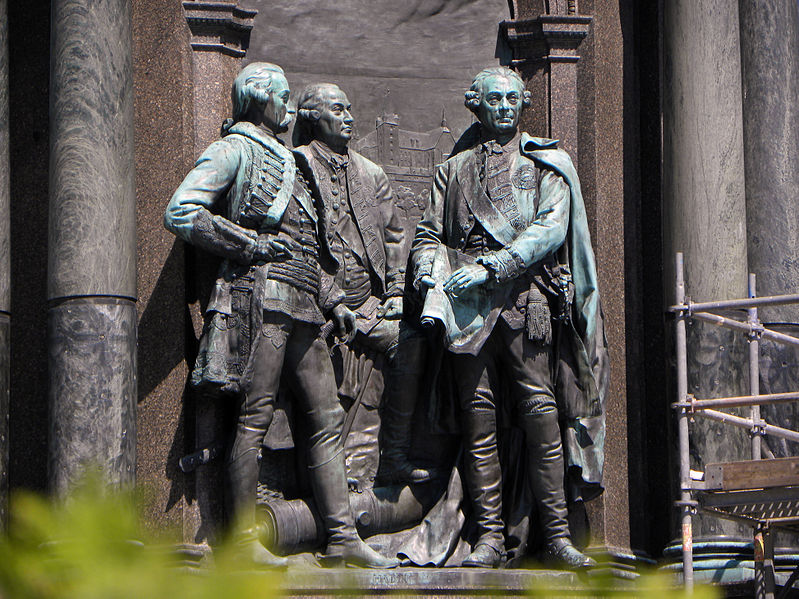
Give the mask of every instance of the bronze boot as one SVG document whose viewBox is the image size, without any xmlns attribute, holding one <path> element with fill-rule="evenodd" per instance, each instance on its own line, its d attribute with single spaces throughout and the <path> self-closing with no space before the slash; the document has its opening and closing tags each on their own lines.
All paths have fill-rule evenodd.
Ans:
<svg viewBox="0 0 799 599">
<path fill-rule="evenodd" d="M 575 548 L 571 541 L 567 518 L 567 508 L 564 489 L 564 464 L 560 431 L 557 410 L 553 408 L 542 412 L 524 415 L 523 420 L 529 459 L 528 470 L 531 486 L 538 510 L 541 525 L 547 540 L 543 561 L 556 567 L 574 570 L 594 567 L 596 562 Z"/>
<path fill-rule="evenodd" d="M 288 562 L 287 558 L 277 556 L 272 553 L 260 542 L 255 520 L 255 504 L 257 484 L 260 464 L 255 451 L 250 450 L 232 458 L 229 462 L 227 470 L 228 486 L 228 503 L 231 520 L 234 526 L 236 546 L 242 558 L 259 566 L 272 567 L 281 567 L 286 566 Z"/>
<path fill-rule="evenodd" d="M 502 504 L 501 495 L 501 470 L 497 451 L 496 418 L 495 410 L 467 410 L 462 411 L 463 426 L 464 458 L 463 474 L 477 527 L 478 537 L 472 552 L 461 564 L 466 567 L 496 568 L 500 565 L 504 551 L 504 536 L 501 515 Z"/>
<path fill-rule="evenodd" d="M 332 567 L 347 565 L 371 568 L 393 568 L 398 566 L 400 562 L 397 558 L 384 557 L 366 544 L 358 534 L 350 508 L 343 451 L 339 451 L 332 459 L 321 465 L 309 468 L 316 503 L 328 534 L 326 553 L 319 557 L 323 565 Z"/>
<path fill-rule="evenodd" d="M 381 420 L 381 449 L 378 482 L 382 485 L 423 482 L 432 479 L 437 473 L 432 470 L 415 465 L 409 461 L 408 456 L 411 444 L 412 428 L 412 421 L 419 391 L 420 369 L 395 365 L 396 360 L 392 360 L 390 372 L 387 378 L 385 400 Z M 418 359 L 417 355 L 412 359 Z"/>
</svg>

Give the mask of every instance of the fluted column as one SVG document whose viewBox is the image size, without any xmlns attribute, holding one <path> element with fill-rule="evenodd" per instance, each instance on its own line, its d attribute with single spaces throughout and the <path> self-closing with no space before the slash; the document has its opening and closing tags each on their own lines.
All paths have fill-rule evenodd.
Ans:
<svg viewBox="0 0 799 599">
<path fill-rule="evenodd" d="M 10 366 L 10 199 L 9 156 L 9 105 L 8 82 L 9 77 L 8 42 L 8 19 L 7 0 L 0 0 L 0 530 L 4 527 L 7 517 L 8 469 L 9 456 L 8 451 Z"/>
<path fill-rule="evenodd" d="M 671 0 L 663 3 L 664 17 L 663 141 L 664 252 L 666 303 L 674 303 L 674 252 L 685 252 L 685 294 L 698 301 L 745 297 L 747 290 L 747 251 L 738 5 L 727 0 Z M 745 372 L 747 346 L 745 336 L 694 321 L 688 328 L 688 393 L 703 398 L 745 394 L 748 389 Z M 692 468 L 702 469 L 700 464 L 748 458 L 749 442 L 745 434 L 720 423 L 697 419 L 691 426 Z M 748 536 L 749 532 L 738 525 L 713 518 L 695 518 L 694 533 L 697 537 L 724 534 Z"/>
<path fill-rule="evenodd" d="M 108 482 L 122 485 L 135 479 L 136 343 L 136 227 L 133 142 L 133 89 L 131 55 L 130 0 L 52 0 L 50 121 L 51 131 L 48 273 L 48 338 L 50 427 L 49 478 L 52 491 L 66 492 L 87 464 L 100 465 Z"/>
</svg>

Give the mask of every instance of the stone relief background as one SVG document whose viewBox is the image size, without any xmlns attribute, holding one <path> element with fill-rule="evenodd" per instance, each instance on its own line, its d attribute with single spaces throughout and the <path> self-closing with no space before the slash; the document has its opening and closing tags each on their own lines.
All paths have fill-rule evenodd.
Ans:
<svg viewBox="0 0 799 599">
<path fill-rule="evenodd" d="M 347 94 L 354 107 L 356 138 L 363 137 L 375 129 L 376 118 L 385 114 L 398 114 L 402 129 L 425 132 L 440 126 L 443 112 L 455 138 L 472 123 L 471 114 L 463 107 L 463 92 L 481 67 L 497 64 L 497 57 L 508 52 L 497 40 L 498 23 L 510 17 L 507 0 L 414 0 L 403 2 L 392 0 L 300 0 L 289 3 L 275 3 L 268 0 L 250 0 L 247 6 L 258 9 L 246 61 L 273 61 L 284 68 L 293 93 L 297 94 L 310 82 L 329 81 L 338 84 Z"/>
</svg>

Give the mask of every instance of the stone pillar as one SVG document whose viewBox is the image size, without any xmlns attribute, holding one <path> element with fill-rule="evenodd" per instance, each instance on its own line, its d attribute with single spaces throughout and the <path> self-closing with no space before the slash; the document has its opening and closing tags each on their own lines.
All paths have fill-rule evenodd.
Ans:
<svg viewBox="0 0 799 599">
<path fill-rule="evenodd" d="M 696 301 L 746 297 L 748 268 L 747 261 L 746 219 L 738 5 L 727 0 L 672 0 L 664 3 L 663 149 L 664 245 L 664 285 L 667 305 L 674 302 L 674 253 L 685 252 L 685 294 Z M 748 391 L 746 376 L 747 341 L 743 335 L 689 320 L 688 333 L 688 393 L 704 398 L 743 394 Z M 747 435 L 720 423 L 699 419 L 691 425 L 692 468 L 701 470 L 704 463 L 748 458 L 750 445 Z M 733 523 L 707 517 L 694 518 L 694 537 L 713 537 L 720 534 L 751 537 L 750 532 Z M 677 481 L 677 462 L 673 461 L 672 480 Z M 672 531 L 678 531 L 674 518 Z"/>
<path fill-rule="evenodd" d="M 795 0 L 739 0 L 743 99 L 744 160 L 746 179 L 746 224 L 749 269 L 757 275 L 759 296 L 799 292 L 799 262 L 795 258 L 799 253 L 799 214 L 795 208 L 799 183 L 799 55 L 799 10 Z M 760 320 L 799 323 L 799 306 L 792 305 L 759 309 Z"/>
<path fill-rule="evenodd" d="M 213 141 L 218 140 L 222 121 L 231 115 L 231 85 L 241 66 L 241 62 L 249 45 L 250 34 L 257 11 L 242 8 L 235 2 L 213 2 L 183 1 L 185 16 L 191 32 L 192 63 L 194 87 L 193 107 L 194 121 L 194 155 L 199 156 Z M 220 458 L 196 469 L 194 479 L 196 501 L 190 506 L 184 519 L 185 525 L 184 536 L 198 543 L 212 542 L 223 516 L 224 459 Z M 195 338 L 199 339 L 202 331 L 202 315 L 216 274 L 218 259 L 194 247 L 187 247 L 189 269 L 187 286 Z M 186 404 L 194 407 L 187 415 L 187 428 L 193 428 L 196 446 L 189 451 L 201 450 L 221 441 L 228 432 L 222 428 L 228 406 L 203 398 L 194 397 Z"/>
<path fill-rule="evenodd" d="M 578 158 L 577 121 L 577 77 L 578 47 L 588 33 L 592 19 L 590 16 L 573 14 L 544 14 L 531 19 L 503 21 L 500 26 L 514 56 L 510 66 L 520 72 L 533 96 L 533 108 L 524 114 L 522 128 L 536 135 L 555 138 L 561 141 L 560 147 L 570 153 L 577 167 Z"/>
<path fill-rule="evenodd" d="M 739 0 L 743 92 L 744 159 L 746 178 L 746 214 L 749 269 L 757 275 L 757 295 L 773 295 L 799 292 L 799 215 L 795 207 L 799 185 L 799 72 L 799 10 L 794 0 Z M 764 339 L 761 343 L 761 393 L 774 393 L 799 389 L 799 370 L 796 366 L 796 350 Z M 793 335 L 799 334 L 799 304 L 759 309 L 761 321 L 785 323 L 782 330 Z M 799 430 L 799 405 L 762 406 L 760 415 L 768 422 Z M 766 436 L 765 443 L 776 458 L 799 454 L 799 446 Z"/>
<path fill-rule="evenodd" d="M 99 465 L 110 484 L 125 484 L 134 482 L 136 457 L 136 216 L 135 209 L 130 0 L 54 0 L 52 5 L 50 118 L 51 134 L 48 267 L 48 331 L 50 420 L 49 479 L 52 491 L 65 493 L 87 465 Z"/>
<path fill-rule="evenodd" d="M 10 355 L 10 213 L 9 106 L 8 81 L 9 77 L 8 42 L 8 21 L 7 0 L 0 0 L 0 531 L 4 528 L 7 518 L 8 466 L 9 459 L 8 446 L 9 418 Z"/>
</svg>

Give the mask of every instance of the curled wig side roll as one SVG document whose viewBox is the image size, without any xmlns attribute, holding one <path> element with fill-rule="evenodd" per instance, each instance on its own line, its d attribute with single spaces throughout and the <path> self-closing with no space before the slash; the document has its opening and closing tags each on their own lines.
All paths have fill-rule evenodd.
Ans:
<svg viewBox="0 0 799 599">
<path fill-rule="evenodd" d="M 528 90 L 524 89 L 524 83 L 520 76 L 514 71 L 506 67 L 488 67 L 479 72 L 475 77 L 469 89 L 465 93 L 464 105 L 475 114 L 480 103 L 483 81 L 489 77 L 494 76 L 501 76 L 517 82 L 520 86 L 522 90 L 522 104 L 523 108 L 529 108 L 532 104 L 531 94 Z"/>
</svg>

